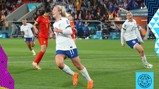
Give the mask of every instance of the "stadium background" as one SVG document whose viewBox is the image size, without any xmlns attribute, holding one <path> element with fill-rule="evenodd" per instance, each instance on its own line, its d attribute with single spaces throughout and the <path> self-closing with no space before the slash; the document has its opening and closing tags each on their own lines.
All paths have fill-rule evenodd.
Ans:
<svg viewBox="0 0 159 89">
<path fill-rule="evenodd" d="M 143 19 L 135 19 L 141 21 L 137 24 L 141 24 L 141 27 L 147 32 L 145 37 L 143 34 L 143 38 L 148 39 L 155 39 L 152 33 L 148 28 L 146 23 L 147 19 L 147 14 L 136 13 L 136 12 L 140 12 L 147 13 L 147 9 L 146 9 L 145 5 L 141 7 L 142 6 L 136 7 L 128 8 L 132 3 L 143 2 L 142 0 L 104 0 L 104 5 L 105 4 L 108 10 L 105 10 L 107 15 L 103 16 L 101 10 L 97 10 L 100 12 L 96 18 L 88 17 L 90 18 L 81 18 L 86 15 L 81 16 L 83 9 L 87 9 L 88 2 L 97 1 L 93 3 L 97 6 L 103 6 L 99 4 L 101 0 L 84 0 L 86 4 L 80 4 L 80 0 L 76 0 L 73 2 L 78 2 L 78 5 L 81 5 L 80 13 L 79 16 L 73 15 L 75 17 L 75 21 L 79 22 L 81 24 L 77 24 L 80 34 L 78 33 L 77 44 L 82 62 L 87 68 L 95 82 L 94 89 L 135 89 L 135 72 L 139 71 L 150 72 L 154 72 L 154 76 L 155 81 L 154 85 L 154 89 L 158 89 L 158 81 L 159 83 L 158 76 L 158 58 L 154 51 L 154 46 L 155 40 L 145 40 L 145 44 L 143 46 L 145 50 L 147 57 L 148 61 L 154 65 L 154 69 L 147 69 L 143 68 L 143 67 L 138 54 L 136 51 L 131 49 L 127 46 L 123 49 L 120 45 L 120 29 L 121 25 L 125 19 L 123 14 L 126 14 L 119 11 L 115 12 L 116 9 L 111 10 L 110 8 L 116 8 L 112 5 L 115 5 L 115 1 L 118 1 L 116 6 L 120 6 L 119 3 L 121 1 L 126 8 L 123 9 L 131 10 L 135 11 L 136 18 L 141 18 L 141 16 L 137 16 L 141 14 Z M 0 16 L 6 19 L 1 19 L 2 23 L 0 31 L 1 33 L 0 43 L 3 47 L 9 58 L 8 67 L 10 73 L 13 77 L 15 81 L 15 89 L 85 89 L 86 81 L 80 75 L 79 85 L 76 87 L 72 87 L 70 77 L 61 72 L 56 66 L 54 62 L 55 46 L 55 40 L 49 40 L 49 46 L 45 56 L 44 57 L 42 63 L 40 64 L 43 70 L 39 71 L 34 70 L 31 65 L 32 61 L 35 57 L 31 55 L 26 46 L 21 36 L 19 27 L 21 24 L 21 18 L 28 18 L 29 22 L 33 23 L 37 16 L 40 12 L 45 6 L 51 6 L 56 3 L 49 3 L 45 0 L 41 1 L 35 0 L 37 1 L 29 0 L 22 1 L 18 0 L 18 1 L 7 0 L 1 3 L 2 8 L 1 13 L 5 12 L 5 15 Z M 88 39 L 85 36 L 86 29 L 84 24 L 88 24 L 85 22 L 89 22 L 89 36 L 90 40 L 78 40 L 79 39 Z M 54 2 L 54 1 L 58 4 L 62 2 L 67 6 L 69 1 L 62 0 L 50 0 L 50 2 Z M 30 12 L 29 10 L 28 4 L 33 4 L 37 7 Z M 66 59 L 66 63 L 74 70 L 76 70 L 71 63 L 69 59 Z M 37 39 L 35 39 L 36 43 L 35 49 L 37 52 L 40 48 Z M 11 3 L 7 6 L 15 7 L 10 10 L 6 8 L 7 3 Z M 77 3 L 75 3 L 74 9 L 76 14 L 76 9 L 80 9 L 75 7 Z M 38 2 L 41 4 L 36 4 L 33 2 Z M 100 40 L 91 40 L 92 39 L 102 39 Z M 117 40 L 110 40 L 112 39 L 119 39 Z M 106 5 L 106 1 L 109 4 Z M 95 11 L 95 8 L 92 10 Z M 19 9 L 22 8 L 22 10 Z"/>
<path fill-rule="evenodd" d="M 21 37 L 20 31 L 21 21 L 23 18 L 27 18 L 29 22 L 33 23 L 40 14 L 43 9 L 47 8 L 52 9 L 55 4 L 61 4 L 65 6 L 66 6 L 66 8 L 67 12 L 71 13 L 74 18 L 75 26 L 77 30 L 76 32 L 77 38 L 81 38 L 88 39 L 88 38 L 95 39 L 120 39 L 120 33 L 121 25 L 125 20 L 125 12 L 120 11 L 119 8 L 122 8 L 132 12 L 134 14 L 134 18 L 137 22 L 140 28 L 141 27 L 142 28 L 141 32 L 144 39 L 153 39 L 155 38 L 151 31 L 149 29 L 147 25 L 147 20 L 148 12 L 143 0 L 13 0 L 1 0 L 0 5 L 0 37 L 5 38 L 10 38 Z M 53 23 L 54 21 L 50 13 L 50 17 L 52 21 Z"/>
</svg>

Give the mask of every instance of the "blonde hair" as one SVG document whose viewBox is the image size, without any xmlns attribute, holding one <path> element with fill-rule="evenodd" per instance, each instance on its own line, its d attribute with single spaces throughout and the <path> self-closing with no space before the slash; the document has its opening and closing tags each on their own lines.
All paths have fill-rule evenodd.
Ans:
<svg viewBox="0 0 159 89">
<path fill-rule="evenodd" d="M 60 12 L 61 10 L 61 15 L 62 17 L 66 17 L 66 11 L 65 6 L 57 5 L 55 6 L 57 7 Z"/>
</svg>

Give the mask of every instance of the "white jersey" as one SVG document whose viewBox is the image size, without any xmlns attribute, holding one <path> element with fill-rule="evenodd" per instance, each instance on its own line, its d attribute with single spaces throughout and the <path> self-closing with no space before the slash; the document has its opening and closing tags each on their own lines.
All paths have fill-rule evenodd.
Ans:
<svg viewBox="0 0 159 89">
<path fill-rule="evenodd" d="M 32 24 L 28 23 L 25 24 L 27 25 L 22 25 L 21 27 L 21 31 L 24 31 L 24 37 L 28 37 L 29 38 L 33 37 L 33 33 L 31 29 L 33 27 Z"/>
<path fill-rule="evenodd" d="M 121 43 L 124 43 L 124 39 L 126 41 L 134 40 L 132 39 L 138 39 L 141 43 L 142 39 L 139 31 L 139 29 L 135 20 L 131 21 L 126 20 L 123 24 L 122 26 L 121 33 Z"/>
<path fill-rule="evenodd" d="M 56 50 L 65 50 L 63 51 L 68 50 L 70 50 L 76 48 L 77 48 L 74 41 L 73 40 L 71 36 L 71 34 L 67 34 L 55 32 L 56 38 Z M 72 31 L 71 27 L 70 26 L 69 20 L 66 18 L 62 17 L 59 21 L 54 23 L 53 26 L 55 28 L 62 30 L 64 32 L 65 31 L 66 33 L 67 30 Z M 69 29 L 65 29 L 68 27 L 69 27 Z"/>
</svg>

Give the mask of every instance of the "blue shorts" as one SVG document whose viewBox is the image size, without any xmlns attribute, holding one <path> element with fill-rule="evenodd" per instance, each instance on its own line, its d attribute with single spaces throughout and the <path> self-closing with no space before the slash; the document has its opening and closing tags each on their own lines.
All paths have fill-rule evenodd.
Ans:
<svg viewBox="0 0 159 89">
<path fill-rule="evenodd" d="M 126 43 L 127 43 L 129 47 L 133 48 L 135 44 L 138 44 L 136 43 L 141 44 L 138 40 L 139 39 L 133 39 L 135 40 L 126 41 Z"/>
<path fill-rule="evenodd" d="M 56 56 L 58 54 L 62 54 L 68 57 L 69 58 L 74 58 L 78 56 L 78 51 L 76 47 L 75 49 L 63 51 L 64 50 L 56 50 Z"/>
<path fill-rule="evenodd" d="M 25 43 L 27 41 L 34 42 L 34 38 L 33 37 L 31 38 L 24 38 Z"/>
</svg>

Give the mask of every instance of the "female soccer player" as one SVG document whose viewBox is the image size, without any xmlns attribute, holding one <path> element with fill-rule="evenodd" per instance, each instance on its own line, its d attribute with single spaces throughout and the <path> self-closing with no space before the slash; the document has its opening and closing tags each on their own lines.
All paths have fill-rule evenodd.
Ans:
<svg viewBox="0 0 159 89">
<path fill-rule="evenodd" d="M 33 48 L 34 46 L 34 36 L 31 29 L 33 27 L 32 24 L 26 22 L 28 21 L 25 19 L 23 19 L 22 22 L 22 26 L 20 27 L 21 29 L 21 33 L 24 37 L 24 41 L 25 41 L 29 49 L 32 53 L 34 55 L 36 55 L 36 53 Z"/>
<path fill-rule="evenodd" d="M 78 55 L 77 47 L 76 47 L 75 43 L 71 37 L 72 31 L 69 21 L 66 17 L 66 14 L 65 7 L 58 5 L 57 5 L 53 8 L 52 13 L 54 19 L 55 17 L 55 23 L 53 24 L 54 30 L 56 37 L 56 53 L 55 60 L 58 67 L 62 70 L 68 74 L 72 76 L 73 84 L 73 85 L 77 85 L 78 81 L 78 73 L 77 73 L 73 71 L 65 64 L 64 65 L 64 60 L 65 56 L 66 56 L 71 59 L 72 62 L 76 67 L 82 74 L 86 79 L 88 81 L 87 88 L 87 89 L 91 89 L 93 86 L 93 81 L 90 77 L 88 73 L 86 68 L 81 64 L 80 59 Z"/>
<path fill-rule="evenodd" d="M 138 28 L 137 25 L 136 21 L 133 19 L 133 16 L 131 12 L 127 12 L 126 16 L 127 18 L 127 19 L 122 26 L 121 33 L 121 44 L 124 48 L 124 40 L 126 41 L 127 45 L 131 47 L 132 48 L 136 49 L 139 53 L 141 57 L 142 61 L 142 64 L 143 62 L 145 68 L 151 68 L 154 66 L 150 64 L 149 64 L 146 59 L 146 55 L 144 54 L 144 50 L 142 46 L 139 44 L 143 44 L 144 43 L 142 39 Z"/>
<path fill-rule="evenodd" d="M 50 13 L 49 9 L 46 9 L 46 11 L 43 11 L 41 16 L 38 17 L 33 26 L 35 34 L 38 34 L 38 38 L 41 48 L 41 49 L 37 56 L 33 62 L 32 64 L 35 69 L 40 70 L 41 68 L 40 69 L 39 64 L 45 52 L 48 45 L 48 36 L 50 32 L 50 37 L 54 36 L 53 35 L 53 33 L 51 29 L 50 24 L 49 13 Z M 37 23 L 39 26 L 39 32 L 38 29 L 36 27 Z"/>
</svg>

